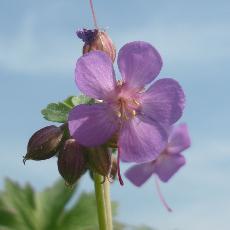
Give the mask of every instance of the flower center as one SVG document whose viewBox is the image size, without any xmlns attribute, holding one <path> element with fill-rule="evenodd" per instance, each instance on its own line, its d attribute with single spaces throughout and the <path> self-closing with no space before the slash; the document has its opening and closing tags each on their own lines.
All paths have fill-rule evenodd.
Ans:
<svg viewBox="0 0 230 230">
<path fill-rule="evenodd" d="M 117 113 L 118 117 L 122 119 L 123 120 L 128 120 L 136 116 L 137 112 L 136 110 L 139 105 L 139 103 L 134 99 L 127 99 L 120 97 L 118 100 L 119 111 Z"/>
<path fill-rule="evenodd" d="M 123 82 L 119 81 L 118 81 L 117 85 L 120 92 L 119 91 L 116 105 L 117 103 L 117 116 L 123 120 L 129 120 L 136 116 L 138 112 L 138 107 L 139 109 L 140 104 L 138 100 L 138 93 L 134 92 L 133 92 L 129 89 L 126 86 Z"/>
</svg>

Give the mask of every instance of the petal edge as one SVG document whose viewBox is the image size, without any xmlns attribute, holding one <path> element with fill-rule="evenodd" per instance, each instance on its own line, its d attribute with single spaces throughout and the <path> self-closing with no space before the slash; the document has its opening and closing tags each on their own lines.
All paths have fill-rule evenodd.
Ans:
<svg viewBox="0 0 230 230">
<path fill-rule="evenodd" d="M 79 58 L 76 65 L 75 74 L 75 80 L 78 87 L 83 93 L 90 97 L 97 99 L 105 99 L 109 93 L 115 89 L 116 83 L 115 75 L 112 62 L 108 55 L 104 52 L 100 51 L 92 51 Z"/>
<path fill-rule="evenodd" d="M 123 81 L 129 86 L 133 88 L 141 89 L 147 84 L 154 80 L 160 72 L 162 65 L 162 60 L 160 55 L 156 49 L 150 44 L 146 42 L 140 41 L 136 41 L 125 44 L 120 50 L 118 54 L 118 58 L 117 63 L 118 63 L 118 67 L 122 76 Z"/>
</svg>

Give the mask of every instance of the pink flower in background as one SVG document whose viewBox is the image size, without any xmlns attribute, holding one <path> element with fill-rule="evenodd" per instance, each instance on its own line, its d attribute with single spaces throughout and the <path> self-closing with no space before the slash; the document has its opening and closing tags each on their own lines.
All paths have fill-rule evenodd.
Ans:
<svg viewBox="0 0 230 230">
<path fill-rule="evenodd" d="M 166 182 L 185 164 L 185 157 L 180 153 L 190 147 L 190 139 L 187 128 L 186 124 L 181 124 L 172 128 L 170 133 L 168 143 L 165 149 L 161 153 L 156 160 L 149 162 L 137 165 L 132 167 L 126 171 L 125 175 L 135 186 L 140 186 L 150 178 L 153 174 L 157 174 L 161 181 Z"/>
<path fill-rule="evenodd" d="M 100 102 L 92 105 L 78 105 L 70 112 L 68 121 L 70 133 L 80 144 L 91 147 L 100 145 L 105 143 L 116 133 L 118 137 L 118 155 L 123 161 L 140 163 L 155 160 L 164 148 L 166 144 L 168 137 L 166 130 L 181 117 L 184 105 L 184 94 L 179 84 L 174 80 L 169 78 L 158 80 L 145 91 L 144 87 L 150 83 L 156 78 L 160 71 L 162 66 L 162 60 L 157 50 L 148 43 L 139 41 L 129 43 L 122 47 L 118 55 L 118 67 L 123 79 L 116 81 L 112 61 L 106 53 L 99 51 L 93 51 L 86 54 L 77 61 L 75 73 L 76 75 L 76 83 L 80 90 L 86 95 L 95 99 L 100 100 Z"/>
</svg>

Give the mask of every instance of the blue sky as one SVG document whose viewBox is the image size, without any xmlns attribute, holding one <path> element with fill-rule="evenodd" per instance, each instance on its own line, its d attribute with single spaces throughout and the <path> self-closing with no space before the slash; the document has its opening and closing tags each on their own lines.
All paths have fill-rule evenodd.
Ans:
<svg viewBox="0 0 230 230">
<path fill-rule="evenodd" d="M 159 202 L 153 180 L 148 181 L 141 189 L 134 188 L 127 180 L 124 187 L 120 187 L 117 183 L 112 187 L 112 198 L 120 203 L 119 219 L 126 222 L 136 224 L 144 223 L 162 230 L 212 230 L 216 229 L 229 230 L 230 204 L 230 185 L 228 181 L 230 174 L 230 143 L 229 126 L 230 109 L 229 105 L 230 93 L 229 63 L 230 59 L 230 2 L 226 0 L 200 1 L 196 0 L 190 1 L 157 1 L 151 0 L 139 1 L 135 0 L 99 1 L 94 1 L 99 26 L 107 29 L 118 50 L 127 42 L 137 40 L 143 40 L 152 43 L 159 51 L 164 61 L 164 65 L 159 77 L 172 77 L 178 80 L 184 89 L 187 99 L 187 104 L 182 121 L 187 123 L 190 129 L 192 141 L 192 147 L 186 151 L 187 164 L 168 184 L 162 184 L 162 190 L 167 200 L 175 211 L 171 214 L 167 213 Z M 24 167 L 22 163 L 22 156 L 26 150 L 27 141 L 33 132 L 49 123 L 43 120 L 40 111 L 47 103 L 61 100 L 67 96 L 79 93 L 74 82 L 74 69 L 77 58 L 81 55 L 82 43 L 75 36 L 76 29 L 84 27 L 92 28 L 93 24 L 88 1 L 80 0 L 51 0 L 47 1 L 23 0 L 0 0 L 0 91 L 1 113 L 0 152 L 1 156 L 0 167 L 0 188 L 3 188 L 3 178 L 8 177 L 24 183 L 29 180 L 36 188 L 41 189 L 55 181 L 58 176 L 55 159 L 43 162 L 30 162 Z M 89 179 L 85 177 L 81 184 L 82 190 L 92 191 L 93 187 Z M 128 166 L 122 164 L 123 171 Z"/>
</svg>

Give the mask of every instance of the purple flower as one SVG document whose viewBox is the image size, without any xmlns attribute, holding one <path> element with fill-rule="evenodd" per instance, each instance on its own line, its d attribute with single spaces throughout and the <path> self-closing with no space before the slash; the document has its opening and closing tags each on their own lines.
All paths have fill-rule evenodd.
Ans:
<svg viewBox="0 0 230 230">
<path fill-rule="evenodd" d="M 131 182 L 137 186 L 140 186 L 149 179 L 152 174 L 157 174 L 161 181 L 166 182 L 185 164 L 185 159 L 181 152 L 190 147 L 190 140 L 186 124 L 181 124 L 171 129 L 170 133 L 168 143 L 165 149 L 161 153 L 156 160 L 146 163 L 136 165 L 132 167 L 126 171 L 125 175 Z"/>
<path fill-rule="evenodd" d="M 103 144 L 110 139 L 113 135 L 118 134 L 118 148 L 119 156 L 123 161 L 140 163 L 154 160 L 164 148 L 167 141 L 167 128 L 174 123 L 181 117 L 184 104 L 184 94 L 179 84 L 174 80 L 169 78 L 158 80 L 144 92 L 144 87 L 155 79 L 161 70 L 162 65 L 162 61 L 160 56 L 156 49 L 146 42 L 137 41 L 129 43 L 122 47 L 118 55 L 118 67 L 123 79 L 116 81 L 115 74 L 111 60 L 107 54 L 101 51 L 93 51 L 86 54 L 77 61 L 75 73 L 76 75 L 76 84 L 83 93 L 101 102 L 91 105 L 78 105 L 70 112 L 68 121 L 70 133 L 80 144 L 91 147 Z"/>
</svg>

